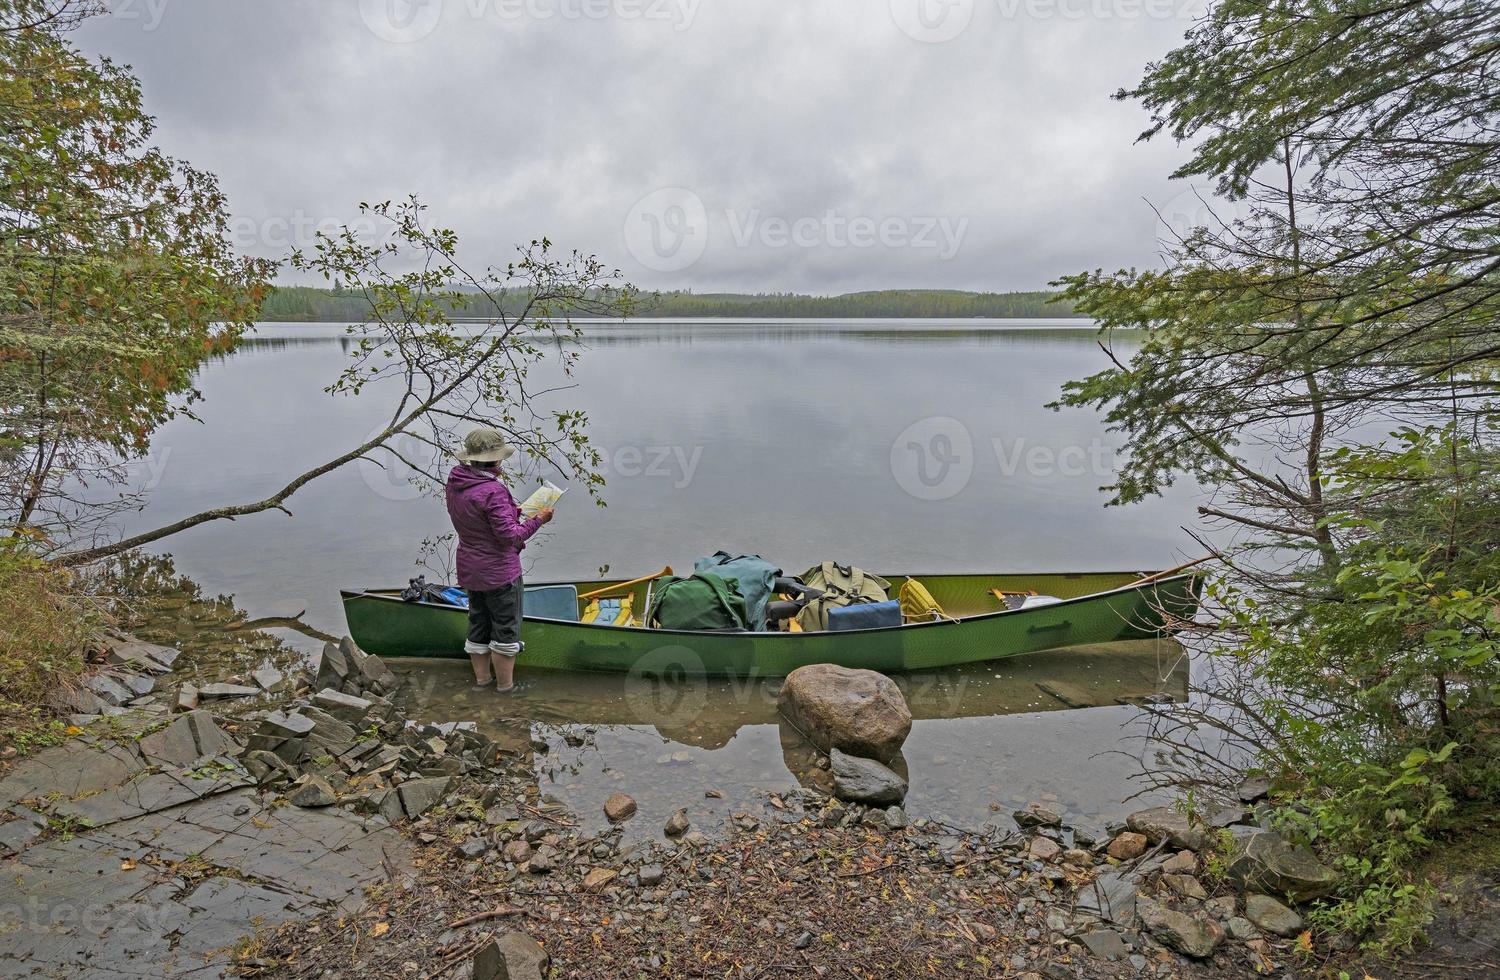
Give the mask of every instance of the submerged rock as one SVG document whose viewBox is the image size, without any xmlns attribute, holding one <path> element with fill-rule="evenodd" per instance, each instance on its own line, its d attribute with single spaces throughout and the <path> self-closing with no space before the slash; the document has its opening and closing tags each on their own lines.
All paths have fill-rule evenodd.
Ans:
<svg viewBox="0 0 1500 980">
<path fill-rule="evenodd" d="M 1293 844 L 1274 831 L 1260 831 L 1236 840 L 1230 854 L 1227 869 L 1228 876 L 1244 889 L 1287 896 L 1297 902 L 1307 901 L 1325 896 L 1334 888 L 1338 873 L 1319 861 L 1307 847 Z"/>
<path fill-rule="evenodd" d="M 874 671 L 851 669 L 831 664 L 816 664 L 799 668 L 786 677 L 778 697 L 778 709 L 790 724 L 826 753 L 836 749 L 849 754 L 888 763 L 897 753 L 911 730 L 912 715 L 899 688 L 890 678 Z"/>
<path fill-rule="evenodd" d="M 637 811 L 636 801 L 625 793 L 614 793 L 604 803 L 604 811 L 607 819 L 614 823 L 622 822 L 631 818 Z"/>
<path fill-rule="evenodd" d="M 908 788 L 906 780 L 884 765 L 871 759 L 850 755 L 835 747 L 830 752 L 830 763 L 834 778 L 834 792 L 839 799 L 882 807 L 898 804 L 904 799 Z"/>
</svg>

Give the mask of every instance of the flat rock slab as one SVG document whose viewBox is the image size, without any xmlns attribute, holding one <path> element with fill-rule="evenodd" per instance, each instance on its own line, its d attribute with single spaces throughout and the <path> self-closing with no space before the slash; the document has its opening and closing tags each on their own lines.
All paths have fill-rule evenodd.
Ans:
<svg viewBox="0 0 1500 980">
<path fill-rule="evenodd" d="M 53 811 L 56 816 L 78 822 L 87 827 L 100 827 L 178 806 L 253 783 L 244 769 L 237 769 L 226 773 L 196 777 L 188 772 L 168 772 L 145 774 L 104 792 L 59 804 Z"/>
<path fill-rule="evenodd" d="M 228 975 L 230 949 L 260 928 L 311 915 L 331 905 L 352 911 L 363 902 L 366 887 L 387 879 L 387 866 L 399 874 L 411 870 L 409 845 L 387 824 L 338 811 L 289 811 L 271 806 L 246 788 L 231 790 L 33 846 L 17 857 L 0 861 L 0 976 L 218 977 Z M 191 856 L 210 872 L 195 882 L 172 877 L 146 860 L 181 861 Z"/>
<path fill-rule="evenodd" d="M 147 765 L 131 748 L 86 737 L 74 739 L 63 745 L 45 749 L 20 761 L 0 785 L 0 804 L 7 805 L 22 800 L 51 796 L 69 798 L 98 793 L 121 784 Z"/>
</svg>

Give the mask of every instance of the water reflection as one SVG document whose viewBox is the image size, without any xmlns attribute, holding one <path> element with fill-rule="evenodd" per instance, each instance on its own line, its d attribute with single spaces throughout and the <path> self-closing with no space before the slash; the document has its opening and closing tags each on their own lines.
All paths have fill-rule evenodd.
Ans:
<svg viewBox="0 0 1500 980">
<path fill-rule="evenodd" d="M 672 811 L 684 806 L 700 826 L 720 822 L 736 811 L 759 808 L 767 793 L 786 793 L 805 785 L 826 789 L 830 783 L 814 749 L 780 721 L 775 709 L 778 682 L 693 679 L 671 682 L 616 675 L 538 672 L 524 678 L 515 697 L 472 688 L 466 662 L 410 659 L 391 663 L 406 679 L 407 708 L 417 717 L 471 721 L 530 759 L 544 790 L 591 826 L 603 826 L 602 803 L 611 793 L 623 790 L 637 799 L 641 815 L 627 826 L 627 836 L 654 836 Z M 1095 826 L 1124 814 L 1133 766 L 1109 753 L 1129 748 L 1122 740 L 1140 714 L 1131 701 L 1187 697 L 1188 665 L 1180 647 L 1170 641 L 1145 641 L 1084 647 L 898 678 L 916 720 L 901 761 L 912 783 L 906 806 L 911 813 L 970 828 L 1006 823 L 1005 813 L 1030 800 L 1050 794 L 1075 822 Z"/>
</svg>

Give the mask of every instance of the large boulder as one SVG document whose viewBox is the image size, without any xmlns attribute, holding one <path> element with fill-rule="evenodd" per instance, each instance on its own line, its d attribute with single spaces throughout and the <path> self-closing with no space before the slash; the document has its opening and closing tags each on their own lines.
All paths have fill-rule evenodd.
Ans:
<svg viewBox="0 0 1500 980">
<path fill-rule="evenodd" d="M 846 668 L 830 664 L 816 664 L 799 668 L 786 677 L 778 698 L 778 709 L 794 727 L 825 752 L 838 749 L 851 755 L 887 762 L 897 754 L 911 729 L 912 715 L 899 688 L 891 679 L 875 671 Z"/>
<path fill-rule="evenodd" d="M 1212 842 L 1212 833 L 1202 823 L 1170 807 L 1157 807 L 1128 815 L 1126 823 L 1130 830 L 1142 834 L 1154 845 L 1166 840 L 1175 848 L 1196 851 L 1205 850 Z"/>
<path fill-rule="evenodd" d="M 1295 902 L 1309 901 L 1330 894 L 1337 881 L 1337 872 L 1321 863 L 1307 847 L 1289 842 L 1275 831 L 1260 831 L 1237 839 L 1231 849 L 1227 866 L 1228 877 L 1247 890 L 1288 897 Z"/>
<path fill-rule="evenodd" d="M 837 748 L 830 750 L 830 764 L 834 779 L 834 793 L 839 799 L 883 807 L 900 803 L 906 795 L 908 784 L 900 775 L 879 762 L 846 753 Z"/>
</svg>

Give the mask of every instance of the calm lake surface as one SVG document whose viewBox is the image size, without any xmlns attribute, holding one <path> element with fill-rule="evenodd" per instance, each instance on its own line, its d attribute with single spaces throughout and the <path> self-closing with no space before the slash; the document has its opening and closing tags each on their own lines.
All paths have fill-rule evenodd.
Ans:
<svg viewBox="0 0 1500 980">
<path fill-rule="evenodd" d="M 530 581 L 649 572 L 718 550 L 759 553 L 795 573 L 824 558 L 899 572 L 1153 570 L 1196 556 L 1182 531 L 1194 501 L 1187 487 L 1146 505 L 1106 510 L 1100 486 L 1112 481 L 1117 443 L 1090 412 L 1048 410 L 1062 383 L 1105 366 L 1095 333 L 1073 321 L 779 321 L 591 323 L 573 389 L 550 396 L 544 407 L 584 409 L 604 458 L 606 508 L 596 507 L 581 490 L 563 498 L 556 521 L 525 553 Z M 1139 711 L 1116 700 L 1184 693 L 1188 666 L 1169 640 L 1034 656 L 905 681 L 918 720 L 905 754 L 912 781 L 911 810 L 969 828 L 1004 820 L 995 813 L 1051 791 L 1071 813 L 1095 823 L 1124 813 L 1132 763 L 1110 751 L 1141 752 L 1123 739 Z M 773 690 L 704 685 L 695 718 L 666 720 L 622 678 L 537 674 L 525 676 L 519 697 L 505 701 L 467 691 L 462 661 L 400 664 L 414 680 L 411 697 L 434 719 L 476 719 L 488 729 L 520 725 L 557 748 L 535 757 L 558 798 L 591 819 L 608 793 L 623 789 L 642 801 L 641 831 L 652 832 L 679 805 L 723 816 L 756 797 L 818 778 L 776 725 Z M 367 437 L 391 412 L 379 390 L 354 399 L 323 393 L 347 360 L 348 339 L 338 324 L 261 324 L 238 352 L 203 369 L 196 416 L 166 425 L 136 476 L 151 501 L 124 529 L 146 528 L 207 507 L 260 498 L 305 469 Z M 306 612 L 307 623 L 333 634 L 344 631 L 338 588 L 400 585 L 416 573 L 422 542 L 449 531 L 443 505 L 395 473 L 368 464 L 347 467 L 310 484 L 288 503 L 295 517 L 275 512 L 197 528 L 164 542 L 180 571 L 259 617 Z M 1037 686 L 1050 680 L 1075 685 L 1063 700 Z M 1067 710 L 1064 700 L 1112 706 Z"/>
</svg>

